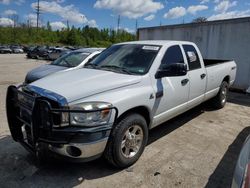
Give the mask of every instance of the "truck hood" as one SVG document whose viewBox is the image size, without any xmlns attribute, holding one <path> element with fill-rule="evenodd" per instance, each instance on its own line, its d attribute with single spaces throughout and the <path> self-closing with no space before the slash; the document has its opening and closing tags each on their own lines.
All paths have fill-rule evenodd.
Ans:
<svg viewBox="0 0 250 188">
<path fill-rule="evenodd" d="M 27 73 L 25 80 L 26 83 L 30 83 L 42 78 L 50 74 L 63 70 L 67 69 L 69 67 L 67 67 L 52 65 L 48 64 L 50 65 L 43 65 L 33 69 Z"/>
<path fill-rule="evenodd" d="M 117 73 L 109 71 L 100 70 L 92 69 L 86 69 L 77 69 L 69 71 L 63 72 L 59 72 L 48 76 L 34 82 L 30 86 L 34 86 L 57 94 L 64 97 L 67 101 L 69 103 L 79 99 L 87 97 L 104 92 L 123 87 L 138 83 L 141 81 L 141 76 L 130 75 Z"/>
</svg>

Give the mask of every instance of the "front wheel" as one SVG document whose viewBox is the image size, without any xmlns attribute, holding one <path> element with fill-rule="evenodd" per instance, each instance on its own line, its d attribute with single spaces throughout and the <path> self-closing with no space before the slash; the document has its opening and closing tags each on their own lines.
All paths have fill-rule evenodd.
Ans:
<svg viewBox="0 0 250 188">
<path fill-rule="evenodd" d="M 229 85 L 228 84 L 226 81 L 223 81 L 220 87 L 220 89 L 218 93 L 212 100 L 213 105 L 215 108 L 220 109 L 224 107 L 227 101 L 227 97 Z"/>
<path fill-rule="evenodd" d="M 138 114 L 130 114 L 126 116 L 120 121 L 119 121 L 112 131 L 110 138 L 105 151 L 104 156 L 108 162 L 115 166 L 120 168 L 124 168 L 129 166 L 135 163 L 139 158 L 143 152 L 148 140 L 148 129 L 146 121 L 144 117 Z"/>
</svg>

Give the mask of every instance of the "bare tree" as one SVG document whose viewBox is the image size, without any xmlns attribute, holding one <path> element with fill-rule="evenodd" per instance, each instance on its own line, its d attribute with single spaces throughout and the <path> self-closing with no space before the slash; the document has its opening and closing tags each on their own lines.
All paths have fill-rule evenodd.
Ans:
<svg viewBox="0 0 250 188">
<path fill-rule="evenodd" d="M 192 23 L 202 23 L 207 22 L 207 18 L 205 17 L 199 17 L 194 19 L 193 18 Z"/>
</svg>

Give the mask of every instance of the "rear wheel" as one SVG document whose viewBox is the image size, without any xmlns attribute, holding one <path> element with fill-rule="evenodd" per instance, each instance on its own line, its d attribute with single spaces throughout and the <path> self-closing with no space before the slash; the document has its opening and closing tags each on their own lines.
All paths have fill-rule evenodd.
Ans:
<svg viewBox="0 0 250 188">
<path fill-rule="evenodd" d="M 104 154 L 104 156 L 108 161 L 110 163 L 115 166 L 120 168 L 124 168 L 129 166 L 135 163 L 139 158 L 143 152 L 148 140 L 148 129 L 147 124 L 144 117 L 138 114 L 129 114 L 122 119 L 114 128 L 112 132 Z"/>
<path fill-rule="evenodd" d="M 229 85 L 228 84 L 226 81 L 223 81 L 220 87 L 220 89 L 218 93 L 212 100 L 213 105 L 215 108 L 220 109 L 224 107 L 227 101 L 227 97 Z"/>
</svg>

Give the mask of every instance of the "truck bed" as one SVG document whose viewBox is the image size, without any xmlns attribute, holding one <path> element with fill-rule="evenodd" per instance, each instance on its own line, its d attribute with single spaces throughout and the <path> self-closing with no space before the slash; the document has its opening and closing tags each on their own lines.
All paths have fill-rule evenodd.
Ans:
<svg viewBox="0 0 250 188">
<path fill-rule="evenodd" d="M 232 60 L 228 60 L 214 59 L 203 59 L 205 67 L 210 66 L 211 66 L 224 63 L 231 61 Z"/>
</svg>

